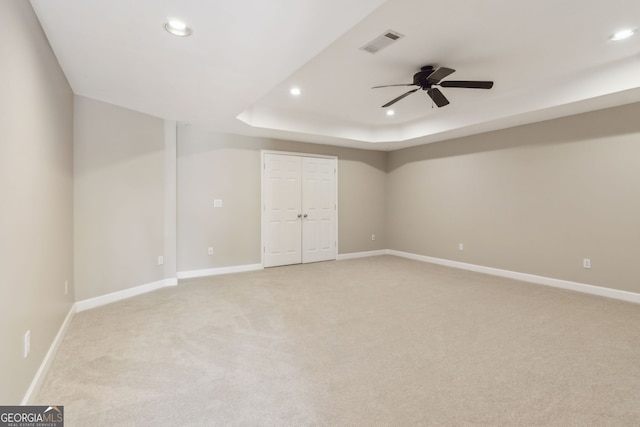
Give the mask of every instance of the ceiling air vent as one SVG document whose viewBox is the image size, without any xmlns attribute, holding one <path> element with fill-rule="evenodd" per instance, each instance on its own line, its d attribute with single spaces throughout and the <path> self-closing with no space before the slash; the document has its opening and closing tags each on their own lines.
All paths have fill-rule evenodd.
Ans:
<svg viewBox="0 0 640 427">
<path fill-rule="evenodd" d="M 396 31 L 389 30 L 373 40 L 359 49 L 374 54 L 387 47 L 397 41 L 404 36 Z"/>
</svg>

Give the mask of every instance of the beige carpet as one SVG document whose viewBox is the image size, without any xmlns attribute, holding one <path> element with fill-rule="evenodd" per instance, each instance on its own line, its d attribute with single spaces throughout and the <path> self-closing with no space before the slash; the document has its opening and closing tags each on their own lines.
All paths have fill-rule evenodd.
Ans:
<svg viewBox="0 0 640 427">
<path fill-rule="evenodd" d="M 64 404 L 67 426 L 437 426 L 640 426 L 640 305 L 550 288 L 388 256 L 275 268 L 262 271 L 185 281 L 176 286 L 75 315 L 37 399 L 38 404 Z"/>
</svg>

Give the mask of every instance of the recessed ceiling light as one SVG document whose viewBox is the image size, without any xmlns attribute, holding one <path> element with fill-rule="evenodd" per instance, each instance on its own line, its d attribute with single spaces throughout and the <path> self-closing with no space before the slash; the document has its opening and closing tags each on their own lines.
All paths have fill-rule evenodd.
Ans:
<svg viewBox="0 0 640 427">
<path fill-rule="evenodd" d="M 301 94 L 301 89 L 298 87 L 292 87 L 290 90 L 290 94 L 294 96 L 300 96 Z"/>
<path fill-rule="evenodd" d="M 622 30 L 615 33 L 611 36 L 611 40 L 617 41 L 626 39 L 634 35 L 636 31 L 636 29 L 624 29 L 626 30 Z"/>
<path fill-rule="evenodd" d="M 395 115 L 395 111 L 393 110 L 387 110 L 386 113 L 387 116 L 393 116 Z"/>
<path fill-rule="evenodd" d="M 177 36 L 187 36 L 191 34 L 191 30 L 184 22 L 174 19 L 170 19 L 165 25 L 165 29 L 170 33 Z"/>
</svg>

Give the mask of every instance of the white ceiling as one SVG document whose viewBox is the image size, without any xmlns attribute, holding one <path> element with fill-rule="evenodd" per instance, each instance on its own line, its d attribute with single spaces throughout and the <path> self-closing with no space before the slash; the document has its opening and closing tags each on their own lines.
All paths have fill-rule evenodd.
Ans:
<svg viewBox="0 0 640 427">
<path fill-rule="evenodd" d="M 418 0 L 34 0 L 30 1 L 75 93 L 160 117 L 219 131 L 382 150 L 392 150 L 617 105 L 640 101 L 640 35 L 614 43 L 608 36 L 622 28 L 640 28 L 640 1 L 636 0 L 452 0 L 445 2 Z M 446 66 L 458 71 L 444 80 L 494 80 L 492 90 L 441 88 L 451 103 L 443 108 L 434 107 L 426 93 L 418 91 L 394 105 L 395 116 L 388 117 L 381 105 L 412 88 L 394 87 L 371 90 L 371 86 L 409 82 L 422 65 Z M 406 36 L 375 55 L 359 48 L 390 29 Z M 193 29 L 193 35 L 181 39 L 166 32 L 162 27 L 169 17 L 184 19 Z M 290 86 L 301 87 L 303 94 L 295 99 L 289 93 Z"/>
</svg>

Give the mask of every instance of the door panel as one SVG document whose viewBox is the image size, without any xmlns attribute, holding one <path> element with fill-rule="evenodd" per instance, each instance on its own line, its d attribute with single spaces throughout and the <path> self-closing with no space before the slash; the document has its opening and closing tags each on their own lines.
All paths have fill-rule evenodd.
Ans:
<svg viewBox="0 0 640 427">
<path fill-rule="evenodd" d="M 303 157 L 302 212 L 308 216 L 303 218 L 302 263 L 336 259 L 335 224 L 336 211 L 335 192 L 335 159 Z"/>
<path fill-rule="evenodd" d="M 302 184 L 301 176 L 302 166 L 301 158 L 296 156 L 275 155 L 267 154 L 265 158 L 265 178 L 266 182 L 264 200 L 265 218 L 265 239 L 264 260 L 265 267 L 300 263 L 302 259 L 300 242 L 302 238 L 300 212 L 302 192 L 301 188 Z"/>
</svg>

